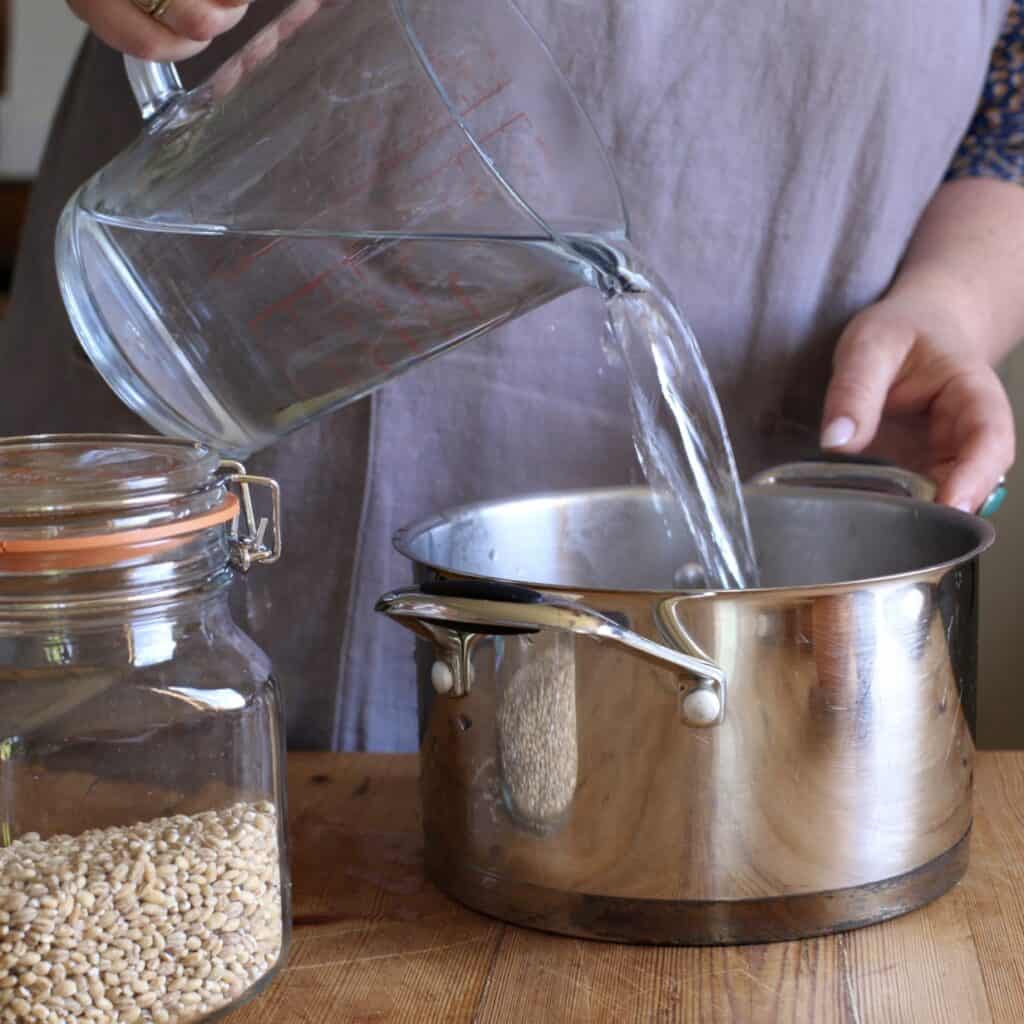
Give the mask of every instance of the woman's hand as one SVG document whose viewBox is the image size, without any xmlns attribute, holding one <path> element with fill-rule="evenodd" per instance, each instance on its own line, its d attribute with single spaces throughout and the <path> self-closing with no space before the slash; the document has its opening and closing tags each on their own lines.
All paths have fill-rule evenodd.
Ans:
<svg viewBox="0 0 1024 1024">
<path fill-rule="evenodd" d="M 159 62 L 184 60 L 204 50 L 213 39 L 235 26 L 243 18 L 248 6 L 247 0 L 169 0 L 159 17 L 146 13 L 147 2 L 140 0 L 142 7 L 133 0 L 67 0 L 68 6 L 101 39 L 109 45 L 132 56 Z"/>
<path fill-rule="evenodd" d="M 835 451 L 878 455 L 927 475 L 938 485 L 938 501 L 976 512 L 1015 460 L 1015 429 L 1009 400 L 993 368 L 1024 338 L 1024 292 L 1019 281 L 1024 249 L 1024 186 L 987 178 L 968 178 L 943 184 L 923 212 L 888 294 L 853 318 L 839 341 L 825 407 L 822 446 Z"/>
<path fill-rule="evenodd" d="M 901 287 L 899 280 L 887 297 L 862 311 L 846 328 L 836 350 L 833 375 L 826 399 L 822 447 L 848 453 L 868 452 L 924 474 L 938 485 L 937 501 L 975 513 L 1015 460 L 1015 429 L 1010 403 L 999 379 L 984 357 L 983 323 L 968 316 L 950 300 L 951 291 L 916 280 Z"/>
</svg>

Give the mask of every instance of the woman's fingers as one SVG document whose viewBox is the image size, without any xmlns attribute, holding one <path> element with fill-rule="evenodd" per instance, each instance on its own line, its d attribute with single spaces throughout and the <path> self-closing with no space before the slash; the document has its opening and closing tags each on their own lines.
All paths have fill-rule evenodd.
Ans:
<svg viewBox="0 0 1024 1024">
<path fill-rule="evenodd" d="M 1012 465 L 1015 457 L 1015 431 L 1012 409 L 1005 391 L 995 371 L 984 366 L 951 380 L 931 409 L 939 430 L 944 422 L 952 443 L 953 463 L 939 487 L 937 501 L 976 513 Z"/>
<path fill-rule="evenodd" d="M 91 28 L 94 33 L 110 46 L 135 57 L 162 62 L 184 60 L 202 51 L 212 39 L 233 27 L 244 15 L 247 7 L 228 0 L 170 0 L 159 17 L 147 13 L 132 0 L 66 0 L 72 11 Z"/>
<path fill-rule="evenodd" d="M 851 322 L 841 336 L 834 357 L 832 377 L 826 396 L 821 441 L 822 448 L 852 453 L 861 452 L 872 442 L 877 432 L 889 393 L 915 341 L 914 329 L 877 313 L 872 306 Z"/>
<path fill-rule="evenodd" d="M 160 23 L 182 39 L 206 44 L 233 27 L 244 17 L 248 5 L 233 4 L 216 0 L 171 0 L 159 18 Z"/>
<path fill-rule="evenodd" d="M 996 372 L 972 354 L 973 347 L 961 337 L 930 330 L 932 304 L 892 310 L 884 300 L 855 316 L 841 337 L 835 353 L 832 378 L 826 396 L 821 447 L 856 454 L 877 441 L 872 451 L 884 444 L 890 458 L 894 457 L 892 443 L 893 426 L 910 426 L 903 439 L 912 445 L 894 453 L 900 464 L 920 468 L 937 483 L 937 501 L 976 513 L 1015 460 L 1015 428 L 1011 406 Z"/>
</svg>

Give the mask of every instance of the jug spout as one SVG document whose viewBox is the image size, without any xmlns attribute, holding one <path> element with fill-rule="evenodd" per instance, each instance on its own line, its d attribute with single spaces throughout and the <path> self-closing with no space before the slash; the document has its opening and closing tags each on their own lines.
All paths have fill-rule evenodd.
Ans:
<svg viewBox="0 0 1024 1024">
<path fill-rule="evenodd" d="M 568 249 L 577 255 L 592 283 L 606 299 L 625 294 L 640 294 L 650 290 L 650 284 L 642 274 L 628 266 L 623 258 L 622 250 L 599 238 L 570 238 L 564 241 Z"/>
</svg>

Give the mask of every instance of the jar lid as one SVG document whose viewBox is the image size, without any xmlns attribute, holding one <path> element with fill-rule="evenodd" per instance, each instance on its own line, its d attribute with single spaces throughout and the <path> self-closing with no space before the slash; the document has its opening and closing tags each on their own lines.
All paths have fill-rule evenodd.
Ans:
<svg viewBox="0 0 1024 1024">
<path fill-rule="evenodd" d="M 75 434 L 71 435 L 41 435 L 0 439 L 0 571 L 22 572 L 43 569 L 87 568 L 114 564 L 144 548 L 149 552 L 178 544 L 199 532 L 231 522 L 232 561 L 245 570 L 255 563 L 276 561 L 280 554 L 279 493 L 276 482 L 247 474 L 240 463 L 222 461 L 214 451 L 199 443 L 153 436 Z M 274 546 L 270 550 L 262 543 L 270 520 L 256 521 L 249 485 L 264 484 L 272 489 Z M 245 533 L 240 535 L 239 522 L 245 520 Z M 238 484 L 238 497 L 228 489 Z"/>
</svg>

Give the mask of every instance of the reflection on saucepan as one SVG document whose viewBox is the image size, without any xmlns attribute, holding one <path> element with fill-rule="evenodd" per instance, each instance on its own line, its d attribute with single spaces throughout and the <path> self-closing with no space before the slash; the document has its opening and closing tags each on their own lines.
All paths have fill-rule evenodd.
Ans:
<svg viewBox="0 0 1024 1024">
<path fill-rule="evenodd" d="M 519 822 L 535 830 L 548 831 L 555 827 L 569 808 L 576 790 L 578 774 L 575 644 L 571 634 L 547 631 L 531 636 L 505 638 L 498 670 L 497 737 L 503 797 L 510 813 Z"/>
</svg>

